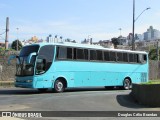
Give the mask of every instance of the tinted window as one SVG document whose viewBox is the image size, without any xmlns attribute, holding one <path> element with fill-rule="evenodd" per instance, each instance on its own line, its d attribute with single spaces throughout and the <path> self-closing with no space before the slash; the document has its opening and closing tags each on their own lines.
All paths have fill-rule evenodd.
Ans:
<svg viewBox="0 0 160 120">
<path fill-rule="evenodd" d="M 110 61 L 116 61 L 116 53 L 114 52 L 110 52 Z"/>
<path fill-rule="evenodd" d="M 134 62 L 134 54 L 131 54 L 130 52 L 129 57 L 129 62 Z"/>
<path fill-rule="evenodd" d="M 143 58 L 146 63 L 147 60 L 147 55 L 143 55 Z"/>
<path fill-rule="evenodd" d="M 54 54 L 54 46 L 52 45 L 49 45 L 41 47 L 38 55 L 38 58 L 42 58 L 48 60 L 46 61 L 52 62 Z"/>
<path fill-rule="evenodd" d="M 138 54 L 134 54 L 130 53 L 129 56 L 129 62 L 133 62 L 137 63 L 138 61 Z"/>
<path fill-rule="evenodd" d="M 60 59 L 66 59 L 67 57 L 67 48 L 65 47 L 58 47 L 57 50 L 57 58 Z"/>
<path fill-rule="evenodd" d="M 138 63 L 138 54 L 134 54 L 134 62 Z"/>
<path fill-rule="evenodd" d="M 75 48 L 73 48 L 73 59 L 77 59 L 77 49 Z"/>
<path fill-rule="evenodd" d="M 72 52 L 72 48 L 62 47 L 58 47 L 57 52 L 57 58 L 60 59 L 72 59 L 72 54 L 73 56 Z"/>
<path fill-rule="evenodd" d="M 117 52 L 117 61 L 123 61 L 123 53 L 119 52 Z"/>
<path fill-rule="evenodd" d="M 67 59 L 72 59 L 72 48 L 67 48 Z"/>
<path fill-rule="evenodd" d="M 31 53 L 36 52 L 37 53 L 39 49 L 39 45 L 32 45 L 34 46 L 29 46 L 23 47 L 21 51 L 19 56 L 22 57 L 27 56 Z"/>
<path fill-rule="evenodd" d="M 84 59 L 87 60 L 88 60 L 88 50 L 86 49 L 84 49 Z"/>
<path fill-rule="evenodd" d="M 97 60 L 96 50 L 90 50 L 90 60 Z"/>
<path fill-rule="evenodd" d="M 52 63 L 54 54 L 54 46 L 52 45 L 49 45 L 41 47 L 38 55 L 38 59 L 42 59 L 41 60 L 43 59 L 44 60 L 45 70 L 46 71 L 49 69 Z"/>
<path fill-rule="evenodd" d="M 77 59 L 84 59 L 84 53 L 83 49 L 77 49 Z"/>
<path fill-rule="evenodd" d="M 106 61 L 110 61 L 109 51 L 104 51 L 104 60 Z"/>
<path fill-rule="evenodd" d="M 103 61 L 101 60 L 103 60 L 103 56 L 102 51 L 98 50 L 97 50 L 97 60 Z"/>
<path fill-rule="evenodd" d="M 145 63 L 147 60 L 147 55 L 141 54 L 139 54 L 139 62 L 141 63 Z"/>
<path fill-rule="evenodd" d="M 123 60 L 124 62 L 128 62 L 128 54 L 127 53 L 123 53 Z"/>
</svg>

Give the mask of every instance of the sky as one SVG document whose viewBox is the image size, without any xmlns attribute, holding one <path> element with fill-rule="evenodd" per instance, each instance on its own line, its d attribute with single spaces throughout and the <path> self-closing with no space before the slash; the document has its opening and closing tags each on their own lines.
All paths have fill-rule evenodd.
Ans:
<svg viewBox="0 0 160 120">
<path fill-rule="evenodd" d="M 16 39 L 25 40 L 29 39 L 34 36 L 36 36 L 40 39 L 45 39 L 49 34 L 61 36 L 63 37 L 63 39 L 69 38 L 78 42 L 80 42 L 86 38 L 92 38 L 94 43 L 100 40 L 109 40 L 114 37 L 118 37 L 120 34 L 125 37 L 132 32 L 133 7 L 133 0 L 0 0 L 0 34 L 4 32 L 6 24 L 6 17 L 9 17 L 9 43 Z M 156 29 L 160 30 L 160 0 L 135 0 L 135 18 L 142 13 L 143 10 L 149 7 L 151 8 L 143 13 L 135 22 L 135 33 L 143 34 L 151 25 Z M 5 34 L 0 35 L 0 42 L 4 42 Z M 121 31 L 118 29 L 121 28 Z"/>
</svg>

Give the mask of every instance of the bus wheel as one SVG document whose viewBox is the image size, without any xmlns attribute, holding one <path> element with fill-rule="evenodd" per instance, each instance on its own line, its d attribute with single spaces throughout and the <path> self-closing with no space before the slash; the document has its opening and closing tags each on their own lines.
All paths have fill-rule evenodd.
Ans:
<svg viewBox="0 0 160 120">
<path fill-rule="evenodd" d="M 123 87 L 125 90 L 129 90 L 131 86 L 131 81 L 127 78 L 126 78 L 123 83 Z"/>
<path fill-rule="evenodd" d="M 54 90 L 56 93 L 60 93 L 64 91 L 65 87 L 64 82 L 61 80 L 57 79 L 55 82 L 54 86 Z"/>
<path fill-rule="evenodd" d="M 49 89 L 45 88 L 39 88 L 38 91 L 43 93 L 44 92 L 45 92 Z"/>
</svg>

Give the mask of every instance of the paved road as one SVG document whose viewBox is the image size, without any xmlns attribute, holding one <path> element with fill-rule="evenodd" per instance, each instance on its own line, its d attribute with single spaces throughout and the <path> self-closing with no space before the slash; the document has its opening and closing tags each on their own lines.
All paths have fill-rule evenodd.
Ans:
<svg viewBox="0 0 160 120">
<path fill-rule="evenodd" d="M 84 88 L 74 89 L 70 89 L 63 93 L 53 93 L 52 91 L 48 91 L 45 93 L 40 93 L 36 90 L 19 88 L 0 88 L 0 110 L 3 111 L 160 111 L 160 108 L 151 108 L 136 104 L 128 94 L 132 91 L 128 90 L 107 90 L 103 88 L 92 88 L 88 89 Z"/>
</svg>

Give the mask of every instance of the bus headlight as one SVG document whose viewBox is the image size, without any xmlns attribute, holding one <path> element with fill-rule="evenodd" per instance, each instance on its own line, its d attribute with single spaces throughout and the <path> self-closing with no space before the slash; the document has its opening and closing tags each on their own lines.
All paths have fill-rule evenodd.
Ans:
<svg viewBox="0 0 160 120">
<path fill-rule="evenodd" d="M 26 80 L 27 84 L 28 83 L 32 82 L 32 80 Z"/>
<path fill-rule="evenodd" d="M 15 80 L 15 82 L 22 82 L 19 80 Z"/>
</svg>

